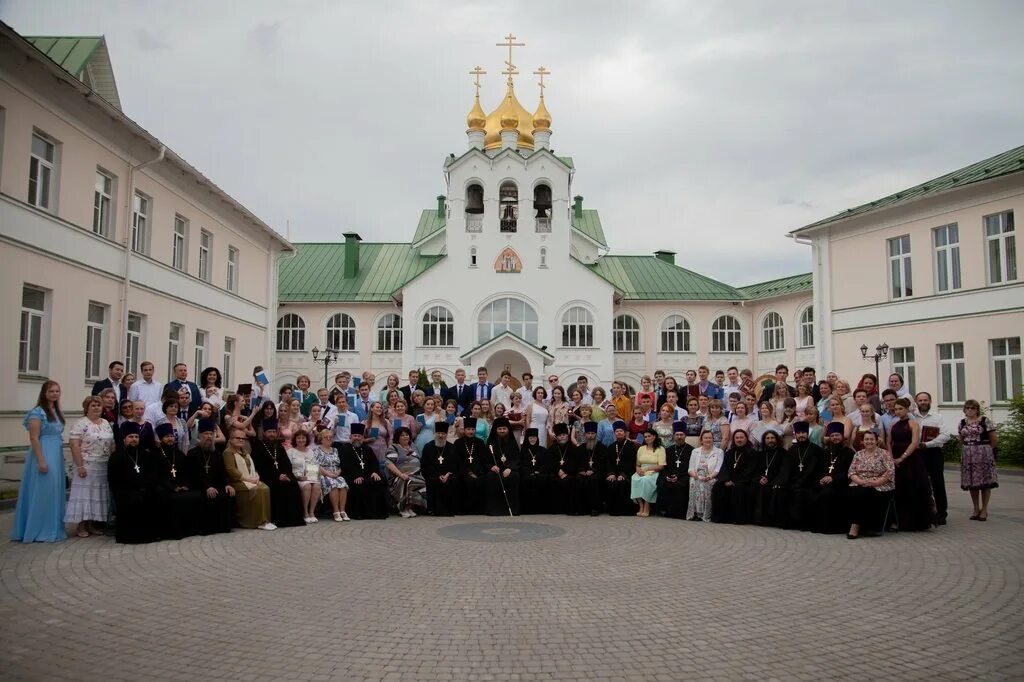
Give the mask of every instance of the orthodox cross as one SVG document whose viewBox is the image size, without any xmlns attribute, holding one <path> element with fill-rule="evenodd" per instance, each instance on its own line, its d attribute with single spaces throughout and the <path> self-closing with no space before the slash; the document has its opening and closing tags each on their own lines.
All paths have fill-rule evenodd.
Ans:
<svg viewBox="0 0 1024 682">
<path fill-rule="evenodd" d="M 515 42 L 517 37 L 510 33 L 504 39 L 505 42 L 495 44 L 499 47 L 508 47 L 509 53 L 508 60 L 504 62 L 507 66 L 507 69 L 501 73 L 508 75 L 508 83 L 511 84 L 513 75 L 517 75 L 518 71 L 513 62 L 513 47 L 521 46 L 525 46 L 525 43 Z"/>
<path fill-rule="evenodd" d="M 546 86 L 544 83 L 544 77 L 551 75 L 551 72 L 547 70 L 544 66 L 540 66 L 537 71 L 532 72 L 534 75 L 538 75 L 540 78 L 539 84 L 541 93 L 541 96 L 543 96 L 544 89 Z"/>
<path fill-rule="evenodd" d="M 478 64 L 469 74 L 474 76 L 475 80 L 474 84 L 476 91 L 476 96 L 479 97 L 479 88 L 481 87 L 480 80 L 480 75 L 486 75 L 487 72 L 485 71 Z"/>
</svg>

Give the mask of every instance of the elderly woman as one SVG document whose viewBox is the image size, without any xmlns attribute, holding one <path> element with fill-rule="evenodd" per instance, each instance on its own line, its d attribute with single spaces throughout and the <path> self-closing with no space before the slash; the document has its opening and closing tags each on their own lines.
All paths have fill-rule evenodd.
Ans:
<svg viewBox="0 0 1024 682">
<path fill-rule="evenodd" d="M 323 496 L 331 503 L 333 520 L 337 522 L 351 521 L 345 510 L 348 493 L 348 485 L 342 474 L 339 455 L 332 445 L 333 439 L 333 431 L 324 428 L 317 434 L 318 444 L 313 449 L 313 461 L 318 467 L 319 480 Z"/>
<path fill-rule="evenodd" d="M 86 538 L 91 534 L 103 535 L 103 531 L 93 526 L 95 522 L 106 523 L 109 517 L 110 497 L 107 471 L 108 461 L 114 447 L 114 436 L 109 422 L 102 417 L 103 403 L 99 396 L 89 396 L 82 402 L 84 416 L 75 422 L 69 434 L 69 442 L 76 472 L 72 482 L 64 519 L 65 523 L 75 523 L 78 537 Z"/>
<path fill-rule="evenodd" d="M 631 479 L 630 497 L 641 506 L 636 516 L 645 517 L 650 516 L 650 504 L 657 502 L 657 480 L 659 472 L 663 469 L 666 463 L 665 449 L 661 445 L 659 436 L 652 428 L 644 433 L 644 444 L 638 448 L 636 470 Z"/>
<path fill-rule="evenodd" d="M 896 391 L 897 397 L 910 397 L 910 390 L 906 385 L 903 376 L 898 373 L 891 373 L 887 379 L 888 387 Z"/>
<path fill-rule="evenodd" d="M 958 431 L 963 447 L 961 466 L 961 488 L 970 492 L 973 508 L 971 520 L 986 521 L 992 489 L 999 486 L 995 467 L 995 449 L 999 443 L 995 425 L 982 416 L 979 401 L 970 399 L 964 402 L 963 412 L 965 416 L 959 423 Z"/>
<path fill-rule="evenodd" d="M 298 430 L 292 436 L 292 445 L 286 450 L 295 477 L 299 484 L 301 493 L 304 512 L 304 521 L 308 523 L 317 523 L 316 508 L 321 496 L 321 487 L 319 477 L 319 466 L 314 460 L 314 455 L 309 447 L 311 439 L 309 433 L 304 430 Z"/>
<path fill-rule="evenodd" d="M 847 496 L 847 515 L 851 524 L 847 535 L 847 539 L 856 539 L 861 536 L 862 528 L 877 528 L 881 526 L 885 512 L 894 489 L 895 465 L 892 457 L 887 451 L 879 447 L 877 439 L 873 432 L 867 432 L 863 440 L 863 448 L 855 454 L 848 470 L 849 485 Z"/>
<path fill-rule="evenodd" d="M 402 518 L 411 518 L 418 516 L 413 507 L 426 508 L 425 492 L 426 484 L 422 473 L 419 453 L 412 447 L 411 431 L 407 428 L 401 426 L 395 433 L 391 444 L 386 454 L 386 462 L 389 494 L 392 502 Z"/>
<path fill-rule="evenodd" d="M 686 516 L 689 520 L 697 521 L 702 520 L 707 522 L 711 521 L 712 499 L 712 491 L 723 462 L 724 455 L 721 449 L 713 444 L 713 434 L 709 431 L 703 431 L 700 437 L 700 446 L 692 451 L 689 462 L 688 473 L 690 479 L 689 498 Z"/>
</svg>

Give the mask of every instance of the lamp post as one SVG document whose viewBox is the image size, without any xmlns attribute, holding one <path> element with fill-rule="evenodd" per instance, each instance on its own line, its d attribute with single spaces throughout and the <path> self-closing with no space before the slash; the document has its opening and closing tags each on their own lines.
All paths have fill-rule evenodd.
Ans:
<svg viewBox="0 0 1024 682">
<path fill-rule="evenodd" d="M 329 348 L 322 351 L 316 347 L 312 347 L 312 353 L 314 364 L 323 364 L 324 368 L 324 387 L 328 388 L 328 371 L 329 365 L 337 362 L 338 354 L 338 350 Z"/>
<path fill-rule="evenodd" d="M 868 353 L 869 349 L 866 344 L 860 347 L 863 359 L 868 360 L 873 360 L 875 365 L 876 389 L 879 381 L 879 365 L 880 361 L 886 358 L 890 347 L 884 342 L 877 346 L 874 354 L 870 355 Z"/>
</svg>

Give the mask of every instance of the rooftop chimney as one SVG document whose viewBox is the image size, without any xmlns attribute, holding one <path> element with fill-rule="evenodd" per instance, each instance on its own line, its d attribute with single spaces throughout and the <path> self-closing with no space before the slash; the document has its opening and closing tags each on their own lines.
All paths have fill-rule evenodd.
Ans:
<svg viewBox="0 0 1024 682">
<path fill-rule="evenodd" d="M 343 233 L 345 240 L 343 278 L 353 278 L 358 275 L 360 250 L 359 243 L 362 239 L 356 232 Z"/>
<path fill-rule="evenodd" d="M 446 213 L 445 204 L 446 198 L 444 195 L 437 195 L 437 218 L 446 218 Z"/>
<path fill-rule="evenodd" d="M 574 205 L 573 209 L 574 217 L 578 219 L 582 218 L 583 214 L 583 197 L 580 195 L 576 195 L 574 198 Z"/>
<path fill-rule="evenodd" d="M 668 250 L 659 250 L 654 252 L 654 256 L 658 259 L 670 264 L 675 265 L 675 258 L 676 252 Z"/>
</svg>

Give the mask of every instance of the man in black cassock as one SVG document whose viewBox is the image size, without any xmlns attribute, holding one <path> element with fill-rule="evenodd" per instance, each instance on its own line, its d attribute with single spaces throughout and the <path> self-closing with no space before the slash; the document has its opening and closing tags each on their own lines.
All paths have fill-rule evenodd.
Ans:
<svg viewBox="0 0 1024 682">
<path fill-rule="evenodd" d="M 689 495 L 689 485 L 688 466 L 693 447 L 686 443 L 686 422 L 676 421 L 673 424 L 673 444 L 666 449 L 666 465 L 659 474 L 657 503 L 659 508 L 668 518 L 685 519 Z"/>
<path fill-rule="evenodd" d="M 555 479 L 553 461 L 549 450 L 539 445 L 539 432 L 537 428 L 527 428 L 524 433 L 524 438 L 520 460 L 520 490 L 521 512 L 525 514 L 551 513 L 557 504 L 553 498 L 555 493 Z"/>
<path fill-rule="evenodd" d="M 628 439 L 628 430 L 625 422 L 618 420 L 613 423 L 614 440 L 609 449 L 606 471 L 604 473 L 604 496 L 609 515 L 635 515 L 637 506 L 630 496 L 630 488 L 631 478 L 636 471 L 637 463 L 637 444 Z"/>
<path fill-rule="evenodd" d="M 779 475 L 779 487 L 776 493 L 776 513 L 775 523 L 783 528 L 810 529 L 810 503 L 814 495 L 813 487 L 822 449 L 809 441 L 809 423 L 797 420 L 793 425 L 794 439 Z"/>
<path fill-rule="evenodd" d="M 300 526 L 305 525 L 300 487 L 294 476 L 290 460 L 278 437 L 278 423 L 276 419 L 266 419 L 262 424 L 263 435 L 262 439 L 254 439 L 250 455 L 261 481 L 270 488 L 271 502 L 271 520 L 277 527 Z"/>
<path fill-rule="evenodd" d="M 205 535 L 230 532 L 235 523 L 235 490 L 228 483 L 223 456 L 217 449 L 214 441 L 217 425 L 215 419 L 203 418 L 198 421 L 198 444 L 190 450 L 186 458 L 192 487 L 204 495 L 205 507 L 201 521 L 200 534 Z"/>
<path fill-rule="evenodd" d="M 141 425 L 130 420 L 120 426 L 120 446 L 111 456 L 108 463 L 108 481 L 116 512 L 115 540 L 120 543 L 137 544 L 158 541 L 161 522 L 161 516 L 156 490 L 156 464 L 151 450 L 140 446 Z"/>
<path fill-rule="evenodd" d="M 491 516 L 516 515 L 520 513 L 519 485 L 520 451 L 518 444 L 512 436 L 509 419 L 499 416 L 494 421 L 488 444 L 490 455 L 489 465 L 484 478 L 484 492 L 486 513 Z"/>
<path fill-rule="evenodd" d="M 454 442 L 453 447 L 459 464 L 461 505 L 460 514 L 480 514 L 483 510 L 483 480 L 490 463 L 490 454 L 485 443 L 476 436 L 476 417 L 463 417 L 463 435 Z"/>
<path fill-rule="evenodd" d="M 203 504 L 202 493 L 192 489 L 185 455 L 178 449 L 174 430 L 171 424 L 165 422 L 156 427 L 155 432 L 158 439 L 158 446 L 153 457 L 155 464 L 156 493 L 160 504 L 161 516 L 160 533 L 161 539 L 182 539 L 199 533 L 202 525 Z"/>
<path fill-rule="evenodd" d="M 363 441 L 365 433 L 365 424 L 355 423 L 350 426 L 350 442 L 342 445 L 340 453 L 341 470 L 349 488 L 345 511 L 352 519 L 386 519 L 388 515 L 388 500 L 386 483 L 379 470 L 379 464 L 375 454 Z"/>
<path fill-rule="evenodd" d="M 812 530 L 822 533 L 846 533 L 850 525 L 845 513 L 845 498 L 849 485 L 848 471 L 855 453 L 845 443 L 844 425 L 840 422 L 831 422 L 826 429 L 825 447 L 819 458 L 817 470 L 814 476 L 814 487 L 815 495 L 811 503 Z"/>
<path fill-rule="evenodd" d="M 424 447 L 421 459 L 421 469 L 426 483 L 427 509 L 430 514 L 436 516 L 453 516 L 459 508 L 459 461 L 455 454 L 455 449 L 447 441 L 449 425 L 446 421 L 436 420 L 434 424 L 434 440 Z"/>
<path fill-rule="evenodd" d="M 572 453 L 572 467 L 575 471 L 576 483 L 575 489 L 576 497 L 572 501 L 576 514 L 598 516 L 603 506 L 602 495 L 602 481 L 608 458 L 608 449 L 597 440 L 598 423 L 592 421 L 584 422 L 584 442 L 575 447 Z"/>
<path fill-rule="evenodd" d="M 718 523 L 748 524 L 752 522 L 756 488 L 761 474 L 757 469 L 758 463 L 758 453 L 750 442 L 747 432 L 738 428 L 731 436 L 732 446 L 726 451 L 717 480 L 712 489 L 712 521 Z"/>
<path fill-rule="evenodd" d="M 775 509 L 775 494 L 779 488 L 778 476 L 788 452 L 783 448 L 781 436 L 772 431 L 767 431 L 762 438 L 762 446 L 757 458 L 757 484 L 753 492 L 754 500 L 754 522 L 759 525 L 770 525 L 774 522 L 772 514 Z"/>
<path fill-rule="evenodd" d="M 574 447 L 570 442 L 568 425 L 564 423 L 555 423 L 553 429 L 556 441 L 549 447 L 549 455 L 553 462 L 556 474 L 556 496 L 559 506 L 554 509 L 554 513 L 563 512 L 569 515 L 578 515 L 576 503 L 578 480 L 576 476 L 575 459 L 572 455 Z"/>
</svg>

